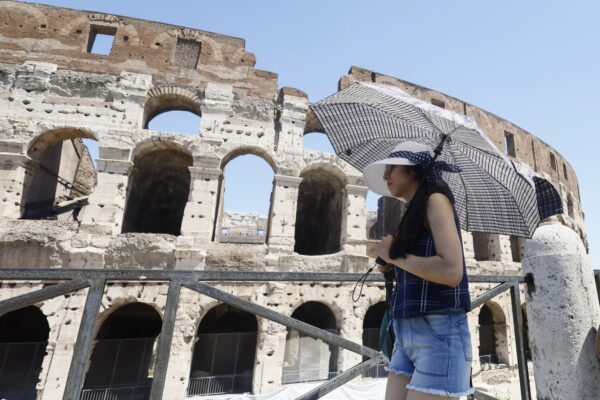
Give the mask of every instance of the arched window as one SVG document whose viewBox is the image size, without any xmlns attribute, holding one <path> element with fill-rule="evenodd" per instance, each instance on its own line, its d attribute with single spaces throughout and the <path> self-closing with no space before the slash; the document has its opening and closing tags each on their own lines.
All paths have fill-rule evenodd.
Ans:
<svg viewBox="0 0 600 400">
<path fill-rule="evenodd" d="M 567 204 L 568 216 L 572 218 L 574 217 L 574 206 L 572 196 L 569 194 L 567 198 Z"/>
<path fill-rule="evenodd" d="M 337 358 L 337 347 L 328 345 L 321 341 L 288 328 L 286 339 L 286 343 L 283 368 L 283 384 L 314 381 L 325 380 L 338 375 Z M 338 333 L 335 317 L 331 310 L 322 303 L 311 301 L 300 306 L 293 312 L 292 317 L 317 327 L 334 333 Z"/>
<path fill-rule="evenodd" d="M 328 153 L 335 153 L 334 149 L 329 139 L 326 134 L 319 132 L 308 132 L 303 135 L 303 145 L 305 150 L 314 150 L 323 152 Z"/>
<path fill-rule="evenodd" d="M 0 318 L 0 398 L 5 399 L 33 400 L 37 398 L 36 384 L 41 371 L 49 336 L 49 326 L 45 315 L 34 305 L 4 314 Z"/>
<path fill-rule="evenodd" d="M 164 233 L 179 236 L 185 208 L 188 198 L 191 178 L 189 168 L 192 164 L 192 158 L 190 154 L 178 148 L 164 148 L 147 152 L 143 152 L 134 158 L 134 166 L 130 174 L 128 188 L 128 194 L 123 223 L 122 232 Z"/>
<path fill-rule="evenodd" d="M 363 322 L 363 327 L 362 344 L 377 351 L 381 351 L 380 340 L 380 329 L 382 321 L 387 309 L 385 302 L 380 302 L 370 306 L 365 315 Z M 384 364 L 377 365 L 369 369 L 363 376 L 374 378 L 383 378 L 387 377 L 387 373 L 384 369 Z M 363 361 L 367 361 L 367 357 L 363 357 Z"/>
<path fill-rule="evenodd" d="M 95 165 L 92 154 L 97 158 L 97 145 L 93 136 L 89 133 L 76 129 L 68 128 L 46 132 L 35 139 L 29 147 L 28 154 L 31 159 L 24 182 L 22 208 L 22 217 L 28 219 L 41 219 L 45 218 L 72 219 L 77 220 L 80 209 L 86 204 L 87 197 L 93 190 L 96 184 L 96 176 Z M 92 151 L 88 148 L 89 144 Z"/>
<path fill-rule="evenodd" d="M 226 162 L 221 183 L 222 193 L 221 215 L 218 241 L 225 243 L 266 244 L 269 226 L 269 219 L 274 173 L 272 167 L 261 157 L 251 154 L 238 155 Z"/>
<path fill-rule="evenodd" d="M 498 304 L 492 302 L 488 302 L 481 307 L 479 318 L 479 354 L 481 363 L 501 363 L 508 364 L 508 348 L 505 315 L 501 308 Z"/>
<path fill-rule="evenodd" d="M 150 96 L 144 107 L 143 126 L 145 129 L 149 129 L 157 131 L 164 131 L 196 136 L 200 136 L 201 116 L 200 101 L 196 94 L 181 88 L 168 87 L 164 88 L 155 88 L 150 91 Z"/>
<path fill-rule="evenodd" d="M 221 304 L 210 310 L 202 320 L 198 329 L 196 341 L 194 348 L 188 391 L 188 396 L 225 394 L 230 393 L 242 393 L 252 391 L 253 371 L 254 367 L 258 324 L 254 315 L 225 304 Z"/>
<path fill-rule="evenodd" d="M 309 170 L 302 174 L 303 179 L 299 187 L 295 231 L 295 252 L 305 255 L 319 255 L 337 253 L 341 248 L 341 232 L 345 191 L 343 182 L 331 172 L 319 168 Z"/>
<path fill-rule="evenodd" d="M 130 303 L 120 307 L 110 314 L 102 324 L 97 334 L 82 393 L 82 398 L 86 399 L 105 398 L 127 398 L 146 399 L 149 395 L 153 373 L 153 356 L 156 338 L 160 333 L 162 325 L 161 317 L 155 309 L 145 303 Z"/>
</svg>

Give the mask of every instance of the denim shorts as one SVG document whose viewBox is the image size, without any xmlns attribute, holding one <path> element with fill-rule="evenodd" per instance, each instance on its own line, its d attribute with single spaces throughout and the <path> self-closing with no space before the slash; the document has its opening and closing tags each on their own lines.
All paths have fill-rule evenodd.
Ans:
<svg viewBox="0 0 600 400">
<path fill-rule="evenodd" d="M 386 369 L 393 373 L 410 377 L 410 381 L 406 388 L 412 390 L 432 394 L 454 397 L 466 396 L 475 392 L 470 384 L 472 358 L 471 337 L 465 311 L 461 309 L 446 309 L 408 318 L 395 318 L 392 322 L 394 331 L 396 336 L 390 364 Z"/>
</svg>

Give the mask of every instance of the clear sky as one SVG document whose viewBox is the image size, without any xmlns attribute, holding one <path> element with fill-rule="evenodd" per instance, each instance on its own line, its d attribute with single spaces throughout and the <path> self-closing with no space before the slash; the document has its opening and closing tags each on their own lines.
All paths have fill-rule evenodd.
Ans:
<svg viewBox="0 0 600 400">
<path fill-rule="evenodd" d="M 59 6 L 105 12 L 175 24 L 245 38 L 247 50 L 256 54 L 256 68 L 279 73 L 279 86 L 291 86 L 306 91 L 311 101 L 316 101 L 336 91 L 338 80 L 353 64 L 384 73 L 449 94 L 488 110 L 526 129 L 552 146 L 570 162 L 578 176 L 594 267 L 600 268 L 600 188 L 595 161 L 599 159 L 600 131 L 596 118 L 600 112 L 600 23 L 600 1 L 513 1 L 488 2 L 479 0 L 345 1 L 322 0 L 286 1 L 230 1 L 138 0 L 116 1 L 53 0 L 40 2 Z M 243 210 L 248 204 L 247 196 L 225 198 L 227 208 Z M 369 209 L 375 202 L 370 195 Z M 238 170 L 249 172 L 247 167 Z"/>
</svg>

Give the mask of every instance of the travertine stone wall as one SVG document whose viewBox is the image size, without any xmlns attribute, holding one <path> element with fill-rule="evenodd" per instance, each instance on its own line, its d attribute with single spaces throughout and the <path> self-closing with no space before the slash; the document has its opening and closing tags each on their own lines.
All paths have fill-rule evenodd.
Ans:
<svg viewBox="0 0 600 400">
<path fill-rule="evenodd" d="M 366 188 L 359 172 L 334 155 L 303 148 L 303 134 L 318 130 L 308 111 L 308 96 L 299 89 L 277 86 L 277 74 L 255 69 L 255 56 L 244 49 L 244 39 L 132 18 L 9 1 L 0 2 L 0 267 L 52 268 L 205 269 L 279 271 L 361 272 L 371 263 L 375 240 L 367 240 Z M 559 186 L 568 213 L 557 218 L 586 240 L 576 174 L 558 152 L 518 126 L 477 107 L 433 90 L 354 66 L 339 82 L 342 89 L 356 79 L 393 84 L 426 101 L 443 102 L 447 109 L 473 116 L 498 147 L 504 149 L 504 132 L 514 135 L 516 157 Z M 96 165 L 96 182 L 77 220 L 22 220 L 29 174 L 39 152 L 65 140 L 96 139 L 100 152 Z M 148 233 L 120 233 L 131 192 L 131 181 L 141 158 L 157 151 L 168 151 L 191 159 L 189 193 L 184 209 L 180 235 Z M 223 217 L 223 170 L 229 161 L 247 153 L 260 157 L 272 168 L 274 176 L 264 244 L 222 244 L 218 239 Z M 328 284 L 272 283 L 245 283 L 218 285 L 226 291 L 288 315 L 306 301 L 319 301 L 331 308 L 342 336 L 361 342 L 363 318 L 369 307 L 385 299 L 383 287 L 369 284 L 356 304 L 349 298 L 353 283 Z M 312 256 L 294 252 L 296 226 L 305 222 L 297 217 L 299 193 L 304 176 L 335 177 L 341 184 L 341 206 L 339 252 Z M 38 305 L 50 322 L 51 334 L 38 389 L 43 400 L 61 397 L 85 298 L 83 290 L 66 298 L 62 297 Z M 183 289 L 172 347 L 164 399 L 183 398 L 188 384 L 194 338 L 201 319 L 217 302 Z M 270 392 L 281 385 L 286 329 L 274 323 L 260 319 L 252 388 L 255 393 Z M 493 260 L 476 260 L 472 234 L 463 231 L 463 243 L 469 274 L 520 274 L 521 264 L 513 261 L 510 238 L 501 236 L 486 244 L 495 251 Z M 129 302 L 146 302 L 162 313 L 167 286 L 159 284 L 129 284 L 108 286 L 98 324 L 113 307 Z M 505 294 L 494 300 L 497 353 L 514 370 L 516 359 L 509 297 Z M 194 136 L 148 130 L 148 121 L 158 114 L 174 109 L 190 111 L 202 117 L 198 133 Z M 88 52 L 93 32 L 112 32 L 116 37 L 110 54 L 105 56 Z M 0 286 L 0 299 L 37 289 L 40 283 L 26 282 Z M 478 309 L 469 314 L 476 372 L 478 368 Z M 344 370 L 361 360 L 357 355 L 341 351 L 337 367 Z M 473 298 L 493 286 L 488 284 L 471 285 Z M 554 155 L 556 169 L 551 165 L 550 154 Z"/>
</svg>

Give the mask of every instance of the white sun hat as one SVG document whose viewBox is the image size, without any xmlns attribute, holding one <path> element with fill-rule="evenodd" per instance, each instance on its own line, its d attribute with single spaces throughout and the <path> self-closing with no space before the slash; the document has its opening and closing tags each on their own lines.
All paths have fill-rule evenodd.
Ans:
<svg viewBox="0 0 600 400">
<path fill-rule="evenodd" d="M 430 156 L 424 155 L 423 162 L 430 160 L 434 155 L 433 150 L 428 146 L 420 143 L 409 141 L 405 141 L 396 146 L 388 158 L 374 162 L 366 166 L 363 172 L 363 178 L 367 187 L 372 191 L 380 195 L 390 197 L 395 197 L 390 193 L 384 176 L 386 165 L 406 165 L 410 166 L 419 164 L 419 162 L 412 161 L 394 153 L 406 151 L 416 153 L 426 152 Z"/>
</svg>

